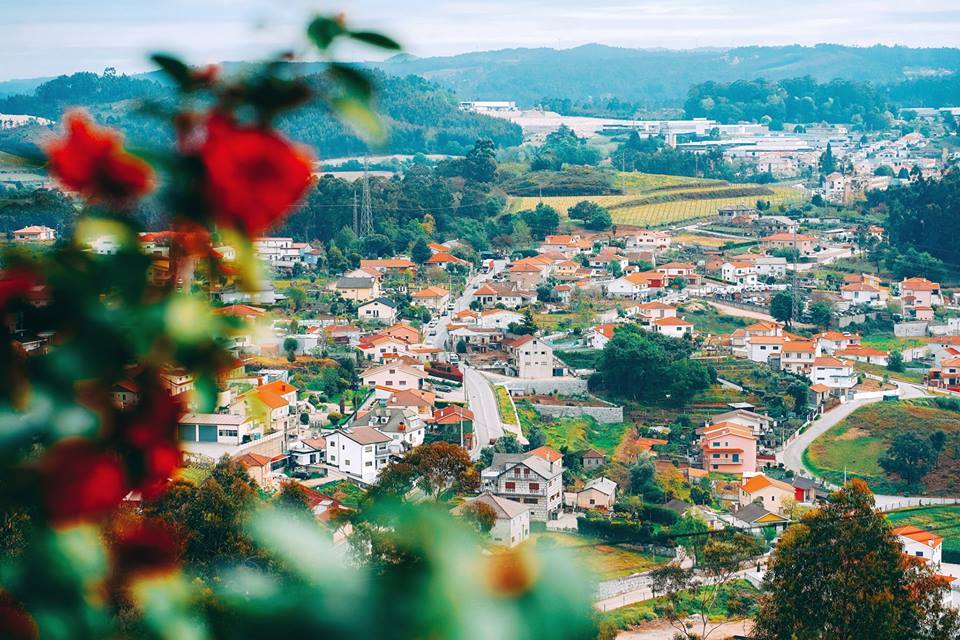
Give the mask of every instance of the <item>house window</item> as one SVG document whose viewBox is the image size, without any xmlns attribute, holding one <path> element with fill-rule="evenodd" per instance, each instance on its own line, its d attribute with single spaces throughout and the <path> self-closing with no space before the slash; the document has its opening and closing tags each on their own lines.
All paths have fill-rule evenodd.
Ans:
<svg viewBox="0 0 960 640">
<path fill-rule="evenodd" d="M 539 483 L 530 483 L 528 488 L 532 491 L 538 491 L 540 487 Z"/>
<path fill-rule="evenodd" d="M 924 557 L 924 552 L 922 551 L 917 551 L 915 555 L 918 557 Z"/>
<path fill-rule="evenodd" d="M 371 461 L 367 461 L 366 463 L 365 461 L 365 466 L 368 467 L 373 466 L 373 462 Z"/>
<path fill-rule="evenodd" d="M 505 490 L 510 491 L 514 491 L 516 486 L 514 482 L 506 482 L 505 485 Z"/>
<path fill-rule="evenodd" d="M 739 458 L 739 454 L 733 454 L 732 459 L 735 463 L 740 461 Z"/>
</svg>

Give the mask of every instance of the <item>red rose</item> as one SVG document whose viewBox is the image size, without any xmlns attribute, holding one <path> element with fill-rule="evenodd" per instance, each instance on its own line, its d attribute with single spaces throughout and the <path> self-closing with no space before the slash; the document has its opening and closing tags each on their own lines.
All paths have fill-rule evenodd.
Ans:
<svg viewBox="0 0 960 640">
<path fill-rule="evenodd" d="M 168 525 L 153 519 L 136 518 L 121 524 L 114 533 L 110 547 L 113 563 L 113 571 L 124 584 L 131 578 L 167 573 L 176 567 L 180 549 L 177 537 Z"/>
<path fill-rule="evenodd" d="M 15 299 L 25 297 L 37 283 L 37 279 L 34 273 L 24 270 L 19 269 L 15 270 L 0 271 L 0 309 L 2 309 Z"/>
<path fill-rule="evenodd" d="M 135 448 L 143 450 L 152 445 L 176 442 L 176 430 L 179 419 L 183 412 L 181 404 L 163 390 L 155 390 L 140 403 L 130 417 L 123 436 L 124 440 Z"/>
<path fill-rule="evenodd" d="M 81 440 L 59 442 L 48 450 L 41 462 L 41 486 L 46 507 L 51 520 L 57 524 L 68 524 L 101 515 L 115 508 L 122 500 L 128 491 L 121 462 L 114 454 L 97 449 L 89 442 Z"/>
<path fill-rule="evenodd" d="M 142 196 L 151 191 L 154 185 L 154 172 L 148 163 L 124 150 L 120 136 L 115 130 L 97 126 L 83 111 L 74 111 L 67 114 L 64 119 L 66 134 L 48 144 L 47 151 L 49 171 L 65 186 L 92 200 L 119 203 Z"/>
<path fill-rule="evenodd" d="M 312 177 L 312 159 L 308 151 L 292 144 L 274 131 L 259 126 L 238 124 L 221 114 L 213 114 L 207 122 L 207 137 L 200 153 L 206 172 L 206 195 L 218 223 L 245 231 L 249 235 L 257 235 L 272 226 L 288 213 L 304 195 Z"/>
</svg>

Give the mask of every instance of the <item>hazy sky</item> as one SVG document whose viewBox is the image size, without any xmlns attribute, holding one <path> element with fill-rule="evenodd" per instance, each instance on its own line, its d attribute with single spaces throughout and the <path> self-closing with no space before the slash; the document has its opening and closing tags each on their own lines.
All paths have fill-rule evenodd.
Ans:
<svg viewBox="0 0 960 640">
<path fill-rule="evenodd" d="M 414 0 L 353 0 L 349 2 L 285 0 L 0 0 L 0 79 L 35 77 L 114 66 L 125 72 L 147 70 L 146 53 L 158 50 L 178 52 L 195 63 L 253 58 L 282 48 L 303 47 L 302 27 L 311 13 L 344 11 L 356 25 L 384 30 L 403 42 L 410 53 L 423 56 L 508 47 L 570 47 L 593 42 L 636 48 L 835 43 L 865 45 L 880 43 L 916 46 L 960 46 L 960 4 L 955 0 L 469 0 L 456 1 Z M 348 50 L 345 57 L 370 58 L 368 51 Z"/>
</svg>

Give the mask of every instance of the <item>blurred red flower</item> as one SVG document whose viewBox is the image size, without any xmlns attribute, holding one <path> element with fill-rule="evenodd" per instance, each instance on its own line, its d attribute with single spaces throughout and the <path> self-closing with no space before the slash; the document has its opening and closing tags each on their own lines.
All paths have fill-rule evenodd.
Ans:
<svg viewBox="0 0 960 640">
<path fill-rule="evenodd" d="M 154 172 L 148 163 L 124 150 L 120 134 L 111 129 L 96 125 L 84 111 L 73 111 L 64 116 L 65 135 L 50 142 L 46 150 L 48 156 L 50 172 L 65 186 L 92 200 L 116 204 L 143 196 L 154 188 Z"/>
<path fill-rule="evenodd" d="M 32 289 L 38 282 L 35 274 L 29 271 L 21 269 L 12 269 L 10 270 L 0 271 L 0 309 L 2 309 L 15 299 L 25 297 L 30 293 Z"/>
<path fill-rule="evenodd" d="M 141 387 L 150 390 L 138 405 L 133 414 L 129 416 L 129 421 L 124 431 L 123 438 L 127 443 L 138 449 L 145 449 L 151 445 L 171 443 L 176 442 L 176 430 L 178 421 L 183 412 L 183 407 L 178 401 L 161 388 L 159 380 L 153 380 L 150 387 L 141 383 Z"/>
<path fill-rule="evenodd" d="M 26 612 L 20 603 L 15 600 L 6 592 L 0 590 L 0 631 L 2 631 L 2 637 L 12 640 L 30 640 L 40 637 L 37 625 L 33 618 Z"/>
<path fill-rule="evenodd" d="M 180 551 L 180 544 L 177 537 L 170 527 L 154 519 L 135 518 L 124 522 L 115 529 L 111 540 L 110 549 L 113 560 L 113 571 L 123 584 L 133 577 L 142 577 L 169 572 L 176 568 Z"/>
<path fill-rule="evenodd" d="M 122 465 L 117 456 L 97 448 L 90 442 L 82 440 L 70 440 L 57 443 L 47 451 L 41 462 L 41 490 L 50 519 L 56 524 L 68 524 L 102 515 L 115 507 L 122 501 L 128 490 Z"/>
<path fill-rule="evenodd" d="M 288 213 L 304 195 L 312 177 L 312 156 L 304 148 L 296 146 L 274 131 L 255 125 L 239 125 L 227 116 L 216 112 L 207 121 L 207 139 L 199 152 L 206 171 L 206 194 L 218 223 L 245 231 L 249 235 L 257 235 L 272 226 Z"/>
</svg>

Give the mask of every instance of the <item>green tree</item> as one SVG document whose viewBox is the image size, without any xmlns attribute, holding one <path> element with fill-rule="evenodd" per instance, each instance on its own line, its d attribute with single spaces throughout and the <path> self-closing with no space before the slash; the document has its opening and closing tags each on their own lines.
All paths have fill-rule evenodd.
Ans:
<svg viewBox="0 0 960 640">
<path fill-rule="evenodd" d="M 824 329 L 829 328 L 833 318 L 834 308 L 830 302 L 823 300 L 818 300 L 810 305 L 809 310 L 810 318 L 812 323 Z"/>
<path fill-rule="evenodd" d="M 495 524 L 497 517 L 496 511 L 487 503 L 476 500 L 469 503 L 463 507 L 462 514 L 465 520 L 469 522 L 481 533 L 489 533 Z"/>
<path fill-rule="evenodd" d="M 753 635 L 758 640 L 781 640 L 785 638 L 842 638 L 850 640 L 898 640 L 904 638 L 942 639 L 955 638 L 960 631 L 956 612 L 943 607 L 942 596 L 947 587 L 935 578 L 931 569 L 916 561 L 905 557 L 886 517 L 875 509 L 874 498 L 864 482 L 855 478 L 847 487 L 833 494 L 827 504 L 804 515 L 801 523 L 791 527 L 783 534 L 769 562 Z"/>
<path fill-rule="evenodd" d="M 559 226 L 559 215 L 553 207 L 539 202 L 534 209 L 521 212 L 520 214 L 521 220 L 528 224 L 533 238 L 539 240 L 543 240 L 547 235 L 554 234 L 557 230 Z"/>
<path fill-rule="evenodd" d="M 879 465 L 888 473 L 897 475 L 909 483 L 915 483 L 932 470 L 936 464 L 938 453 L 931 445 L 929 438 L 915 432 L 908 432 L 900 434 L 894 438 L 885 454 L 879 458 Z"/>
<path fill-rule="evenodd" d="M 432 252 L 424 238 L 419 238 L 411 249 L 411 260 L 417 264 L 421 265 L 423 264 L 432 257 Z"/>
<path fill-rule="evenodd" d="M 221 561 L 229 562 L 239 558 L 247 559 L 259 556 L 259 552 L 244 531 L 244 519 L 259 502 L 257 485 L 241 465 L 224 456 L 213 468 L 209 477 L 198 485 L 184 481 L 174 481 L 168 490 L 157 499 L 144 505 L 144 514 L 162 520 L 175 529 L 182 542 L 184 560 L 203 570 L 211 569 Z"/>
<path fill-rule="evenodd" d="M 529 427 L 528 432 L 526 436 L 528 441 L 526 448 L 528 451 L 536 449 L 547 444 L 546 435 L 543 430 L 539 425 L 534 424 Z"/>
<path fill-rule="evenodd" d="M 404 460 L 416 469 L 418 477 L 418 485 L 426 493 L 437 499 L 445 492 L 452 489 L 469 490 L 475 488 L 479 479 L 471 463 L 469 455 L 466 450 L 458 445 L 442 441 L 419 445 L 408 453 Z"/>
<path fill-rule="evenodd" d="M 785 323 L 789 326 L 794 318 L 794 302 L 793 297 L 789 291 L 781 291 L 776 294 L 771 301 L 770 308 L 770 314 L 777 320 Z"/>
<path fill-rule="evenodd" d="M 832 173 L 836 171 L 836 161 L 833 153 L 831 144 L 829 142 L 819 161 L 820 167 L 820 172 L 824 175 Z"/>
<path fill-rule="evenodd" d="M 470 180 L 480 183 L 492 183 L 496 177 L 497 165 L 495 154 L 495 143 L 489 139 L 478 139 L 471 150 L 467 154 L 464 162 L 465 166 L 464 177 Z"/>
<path fill-rule="evenodd" d="M 902 372 L 906 369 L 902 352 L 894 350 L 889 353 L 887 364 L 887 369 L 892 372 Z"/>
<path fill-rule="evenodd" d="M 295 356 L 298 345 L 297 340 L 291 337 L 286 337 L 283 343 L 283 348 L 287 356 L 288 361 L 293 362 L 295 361 Z"/>
</svg>

